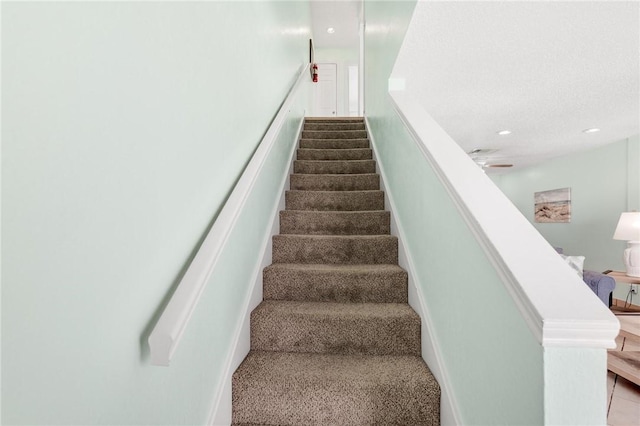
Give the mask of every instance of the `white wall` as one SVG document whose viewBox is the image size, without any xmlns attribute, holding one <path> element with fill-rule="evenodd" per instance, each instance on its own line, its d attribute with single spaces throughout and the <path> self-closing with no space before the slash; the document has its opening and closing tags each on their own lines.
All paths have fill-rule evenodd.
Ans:
<svg viewBox="0 0 640 426">
<path fill-rule="evenodd" d="M 3 3 L 2 8 L 2 423 L 7 424 L 195 424 L 206 422 L 234 327 L 221 310 L 197 311 L 198 318 L 216 332 L 206 348 L 193 336 L 185 336 L 186 349 L 177 351 L 175 365 L 169 368 L 149 367 L 146 341 L 152 326 L 205 232 L 217 214 L 308 56 L 309 10 L 307 2 L 85 2 Z M 226 288 L 213 288 L 211 298 L 224 301 Z"/>
<path fill-rule="evenodd" d="M 625 211 L 640 210 L 640 178 L 638 174 L 640 167 L 640 137 L 637 135 L 626 139 L 617 141 L 598 148 L 557 158 L 540 165 L 495 176 L 493 180 L 551 245 L 563 248 L 566 254 L 585 255 L 585 268 L 600 271 L 608 269 L 623 270 L 622 254 L 627 242 L 612 240 L 613 234 L 621 212 Z M 570 187 L 572 198 L 572 217 L 570 223 L 534 223 L 534 192 L 565 187 Z M 627 296 L 627 285 L 618 282 L 614 296 L 623 299 Z"/>
</svg>

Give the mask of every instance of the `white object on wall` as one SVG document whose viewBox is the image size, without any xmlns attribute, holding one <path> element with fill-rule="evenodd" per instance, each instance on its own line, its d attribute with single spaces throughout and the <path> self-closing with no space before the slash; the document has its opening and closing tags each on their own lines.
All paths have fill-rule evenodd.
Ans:
<svg viewBox="0 0 640 426">
<path fill-rule="evenodd" d="M 270 151 L 284 122 L 297 90 L 302 80 L 308 77 L 308 64 L 301 71 L 288 96 L 281 107 L 259 146 L 194 258 L 168 304 L 154 328 L 148 339 L 152 365 L 163 366 L 168 366 L 209 279 L 238 217 Z"/>
</svg>

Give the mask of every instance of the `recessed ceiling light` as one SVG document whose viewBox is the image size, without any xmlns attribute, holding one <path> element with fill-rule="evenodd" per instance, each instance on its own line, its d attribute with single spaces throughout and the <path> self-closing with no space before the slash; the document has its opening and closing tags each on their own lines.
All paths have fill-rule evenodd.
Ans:
<svg viewBox="0 0 640 426">
<path fill-rule="evenodd" d="M 502 131 L 498 131 L 497 134 L 501 136 L 505 136 L 510 134 L 513 133 L 509 130 L 500 130 Z"/>
<path fill-rule="evenodd" d="M 336 31 L 335 30 L 333 27 L 329 27 L 328 29 L 327 27 L 327 33 L 332 34 Z"/>
<path fill-rule="evenodd" d="M 586 129 L 581 132 L 585 133 L 593 133 L 598 132 L 601 130 L 598 128 L 588 128 L 590 129 Z"/>
</svg>

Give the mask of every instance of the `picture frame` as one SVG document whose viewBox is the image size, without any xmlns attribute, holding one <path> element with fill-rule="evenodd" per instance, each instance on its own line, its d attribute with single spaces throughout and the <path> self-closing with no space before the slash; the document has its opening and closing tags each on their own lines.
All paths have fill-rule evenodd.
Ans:
<svg viewBox="0 0 640 426">
<path fill-rule="evenodd" d="M 534 193 L 534 217 L 536 223 L 567 223 L 571 222 L 571 187 L 565 187 L 556 189 L 537 192 Z"/>
</svg>

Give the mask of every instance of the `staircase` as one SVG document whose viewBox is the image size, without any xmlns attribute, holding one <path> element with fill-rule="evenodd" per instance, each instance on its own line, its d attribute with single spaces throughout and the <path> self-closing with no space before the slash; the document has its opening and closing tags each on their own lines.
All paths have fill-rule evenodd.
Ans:
<svg viewBox="0 0 640 426">
<path fill-rule="evenodd" d="M 307 117 L 290 181 L 291 190 L 286 192 L 286 210 L 280 212 L 280 234 L 273 237 L 273 264 L 264 269 L 264 301 L 251 313 L 251 351 L 233 375 L 233 425 L 439 425 L 440 388 L 421 357 L 420 319 L 407 303 L 407 273 L 398 266 L 398 240 L 390 235 L 390 216 L 385 207 L 363 119 L 311 119 Z"/>
</svg>

